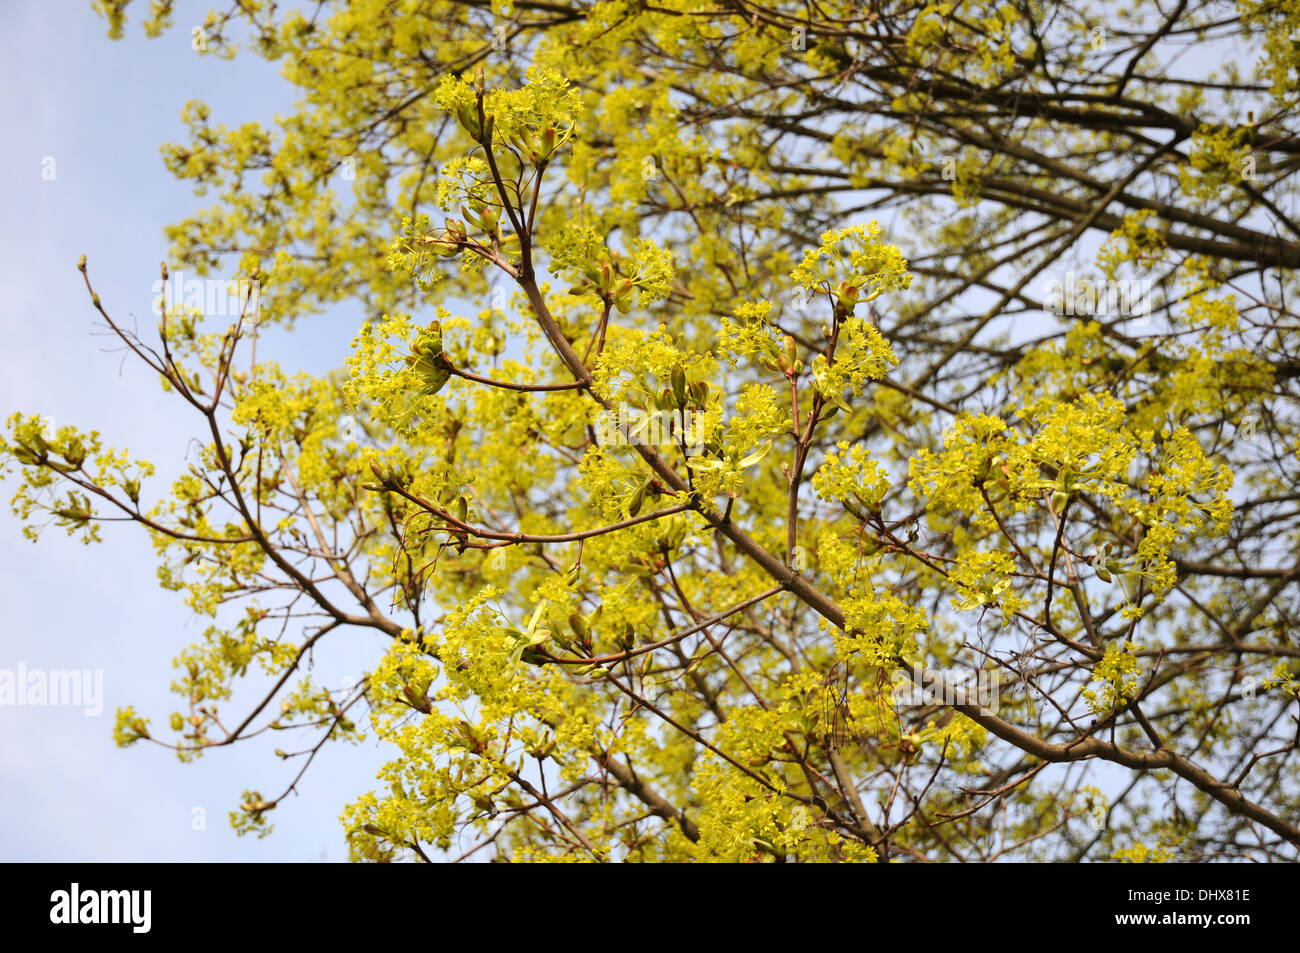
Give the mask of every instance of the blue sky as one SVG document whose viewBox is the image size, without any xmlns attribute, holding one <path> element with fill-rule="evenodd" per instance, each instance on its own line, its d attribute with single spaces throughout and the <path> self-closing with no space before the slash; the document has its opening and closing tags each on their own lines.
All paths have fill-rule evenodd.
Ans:
<svg viewBox="0 0 1300 953">
<path fill-rule="evenodd" d="M 227 62 L 193 53 L 183 7 L 174 30 L 152 42 L 141 35 L 142 3 L 121 41 L 110 41 L 87 0 L 0 4 L 0 221 L 0 315 L 5 343 L 0 378 L 0 415 L 23 411 L 102 433 L 105 442 L 158 464 L 157 492 L 181 469 L 196 420 L 137 363 L 109 350 L 112 342 L 99 331 L 75 262 L 84 252 L 97 290 L 111 315 L 151 328 L 151 290 L 167 248 L 162 229 L 213 199 L 197 197 L 163 168 L 159 146 L 185 137 L 179 114 L 188 99 L 209 103 L 214 123 L 235 124 L 289 112 L 293 91 L 270 64 L 251 55 Z M 369 789 L 386 754 L 371 741 L 360 747 L 328 746 L 308 774 L 300 794 L 275 811 L 276 833 L 262 840 L 235 837 L 226 818 L 246 788 L 278 793 L 296 770 L 271 756 L 281 737 L 223 749 L 187 766 L 156 745 L 120 750 L 111 743 L 113 711 L 127 704 L 161 722 L 174 707 L 171 660 L 205 628 L 175 595 L 158 588 L 152 547 L 135 526 L 109 524 L 101 545 L 86 547 L 52 526 L 38 545 L 28 542 L 6 504 L 17 483 L 0 485 L 0 606 L 0 669 L 87 669 L 103 671 L 103 714 L 93 718 L 74 708 L 0 706 L 0 860 L 343 860 L 347 854 L 338 813 L 356 795 Z M 265 336 L 258 352 L 287 368 L 319 371 L 339 365 L 361 316 L 341 307 L 303 324 L 288 347 L 284 336 Z M 331 684 L 374 661 L 375 636 L 358 634 L 317 657 L 316 674 Z M 206 829 L 195 830 L 196 808 L 205 812 Z"/>
</svg>

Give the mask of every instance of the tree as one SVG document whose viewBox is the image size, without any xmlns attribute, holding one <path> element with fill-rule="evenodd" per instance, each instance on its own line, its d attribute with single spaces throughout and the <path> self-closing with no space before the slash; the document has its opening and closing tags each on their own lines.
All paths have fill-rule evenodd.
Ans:
<svg viewBox="0 0 1300 953">
<path fill-rule="evenodd" d="M 164 149 L 168 168 L 221 202 L 171 229 L 176 264 L 245 280 L 238 319 L 223 332 L 194 307 L 164 310 L 154 345 L 127 331 L 84 278 L 95 310 L 199 420 L 206 446 L 160 503 L 142 504 L 151 469 L 74 430 L 15 415 L 3 451 L 21 479 L 16 508 L 95 540 L 100 519 L 130 517 L 155 538 L 164 582 L 214 623 L 178 660 L 183 701 L 169 741 L 132 709 L 118 713 L 118 742 L 149 740 L 193 757 L 266 728 L 306 732 L 303 771 L 326 742 L 370 729 L 395 747 L 380 790 L 359 794 L 344 814 L 355 856 L 613 860 L 1296 859 L 1298 782 L 1296 314 L 1289 307 L 1300 250 L 1295 220 L 1297 3 L 1177 1 L 1119 14 L 1110 4 L 640 2 L 354 2 L 292 13 L 243 2 L 200 28 L 208 55 L 231 55 L 241 34 L 302 90 L 298 111 L 274 128 L 214 126 L 202 103 L 185 108 L 192 141 Z M 361 327 L 344 372 L 290 376 L 255 355 L 256 326 L 293 323 L 336 301 L 356 306 Z M 315 684 L 297 670 L 306 653 L 356 627 L 381 631 L 390 646 L 353 689 Z M 255 664 L 274 684 L 234 719 L 217 714 Z M 235 826 L 262 832 L 280 799 L 249 791 Z M 128 3 L 100 0 L 117 35 Z M 172 25 L 169 2 L 145 26 L 154 35 Z M 1234 42 L 1249 50 L 1250 65 L 1220 54 Z"/>
</svg>

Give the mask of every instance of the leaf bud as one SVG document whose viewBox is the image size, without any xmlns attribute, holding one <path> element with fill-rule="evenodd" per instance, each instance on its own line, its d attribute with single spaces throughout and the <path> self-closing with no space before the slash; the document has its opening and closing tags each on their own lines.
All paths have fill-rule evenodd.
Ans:
<svg viewBox="0 0 1300 953">
<path fill-rule="evenodd" d="M 671 380 L 672 390 L 678 406 L 682 406 L 686 405 L 687 387 L 685 373 L 681 365 L 675 365 L 671 372 Z"/>
</svg>

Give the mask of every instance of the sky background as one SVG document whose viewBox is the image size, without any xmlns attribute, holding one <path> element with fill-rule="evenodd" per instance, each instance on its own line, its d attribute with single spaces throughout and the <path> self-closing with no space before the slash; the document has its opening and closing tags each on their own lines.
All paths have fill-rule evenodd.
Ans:
<svg viewBox="0 0 1300 953">
<path fill-rule="evenodd" d="M 136 4 L 122 41 L 112 41 L 87 0 L 0 1 L 0 323 L 3 329 L 0 419 L 20 410 L 101 433 L 105 443 L 156 463 L 159 473 L 141 496 L 157 499 L 182 467 L 197 418 L 134 359 L 124 361 L 97 323 L 75 262 L 85 253 L 92 281 L 110 315 L 150 332 L 152 288 L 167 250 L 163 227 L 210 203 L 165 171 L 160 145 L 186 139 L 179 113 L 189 99 L 210 104 L 213 123 L 238 124 L 289 112 L 293 92 L 272 65 L 252 55 L 229 62 L 195 54 L 184 18 L 207 10 L 182 4 L 173 29 L 157 40 L 146 40 L 139 24 L 148 4 Z M 163 726 L 180 699 L 169 691 L 172 658 L 207 626 L 157 583 L 155 556 L 146 536 L 131 524 L 105 524 L 102 544 L 85 546 L 52 525 L 38 545 L 25 540 L 7 504 L 19 484 L 12 478 L 0 485 L 0 668 L 103 670 L 103 714 L 92 718 L 73 708 L 0 706 L 0 861 L 217 860 L 344 861 L 347 851 L 338 813 L 357 795 L 369 789 L 386 753 L 370 740 L 360 746 L 327 745 L 299 789 L 272 814 L 276 832 L 265 839 L 235 836 L 227 817 L 247 788 L 278 795 L 298 768 L 270 754 L 285 738 L 255 739 L 184 765 L 168 750 L 144 742 L 124 751 L 112 744 L 113 711 L 128 704 Z M 319 372 L 340 365 L 362 314 L 343 306 L 304 324 L 289 347 L 283 335 L 265 335 L 258 356 L 279 361 L 285 369 Z M 315 674 L 330 685 L 374 662 L 375 636 L 360 634 L 317 653 Z M 195 831 L 196 808 L 205 812 L 206 828 Z M 53 179 L 41 177 L 53 158 Z"/>
</svg>

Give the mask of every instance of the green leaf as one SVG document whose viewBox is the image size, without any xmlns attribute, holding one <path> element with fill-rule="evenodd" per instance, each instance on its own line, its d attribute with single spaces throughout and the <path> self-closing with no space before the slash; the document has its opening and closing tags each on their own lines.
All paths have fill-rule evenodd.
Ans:
<svg viewBox="0 0 1300 953">
<path fill-rule="evenodd" d="M 761 461 L 770 451 L 773 445 L 769 440 L 762 448 L 742 458 L 739 462 L 739 468 L 745 469 L 755 465 Z"/>
</svg>

